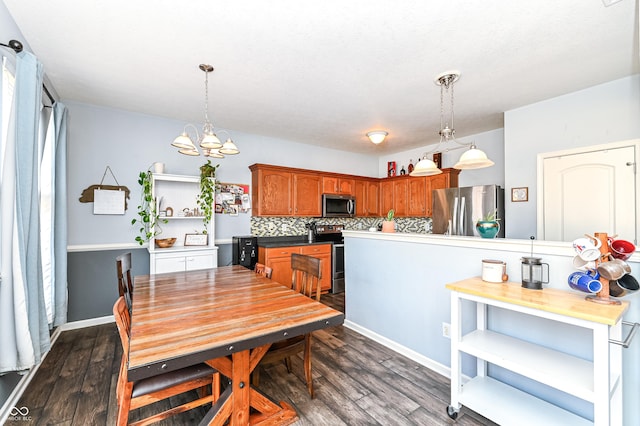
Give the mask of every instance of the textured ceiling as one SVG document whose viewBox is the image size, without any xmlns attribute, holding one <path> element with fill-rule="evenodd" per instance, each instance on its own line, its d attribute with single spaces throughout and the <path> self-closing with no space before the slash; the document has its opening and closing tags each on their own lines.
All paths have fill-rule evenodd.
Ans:
<svg viewBox="0 0 640 426">
<path fill-rule="evenodd" d="M 453 68 L 461 71 L 461 77 L 455 85 L 455 129 L 458 137 L 502 127 L 504 111 L 638 73 L 638 0 L 623 0 L 606 8 L 602 0 L 468 1 L 325 0 L 321 1 L 277 0 L 267 1 L 161 0 L 155 1 L 3 0 L 61 98 L 199 123 L 203 121 L 204 75 L 197 65 L 206 62 L 216 67 L 210 78 L 210 116 L 216 128 L 234 130 L 368 154 L 392 153 L 436 143 L 439 128 L 440 90 L 433 82 L 435 75 Z M 381 146 L 373 146 L 364 134 L 373 129 L 386 129 L 390 135 Z"/>
</svg>

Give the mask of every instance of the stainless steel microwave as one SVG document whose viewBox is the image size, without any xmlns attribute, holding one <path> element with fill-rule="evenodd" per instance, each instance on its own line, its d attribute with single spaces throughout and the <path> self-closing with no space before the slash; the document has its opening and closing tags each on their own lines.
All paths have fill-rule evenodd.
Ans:
<svg viewBox="0 0 640 426">
<path fill-rule="evenodd" d="M 328 194 L 322 194 L 322 217 L 354 217 L 355 215 L 356 201 L 354 197 L 350 195 Z"/>
</svg>

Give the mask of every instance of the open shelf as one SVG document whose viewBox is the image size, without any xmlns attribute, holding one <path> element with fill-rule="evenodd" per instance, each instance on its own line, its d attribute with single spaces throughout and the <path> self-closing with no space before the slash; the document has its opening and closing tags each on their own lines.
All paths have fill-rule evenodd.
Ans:
<svg viewBox="0 0 640 426">
<path fill-rule="evenodd" d="M 593 425 L 592 422 L 558 407 L 489 377 L 476 377 L 463 385 L 459 398 L 462 404 L 497 423 L 502 425 L 535 426 L 550 426 L 554 425 L 563 426 Z"/>
<path fill-rule="evenodd" d="M 590 402 L 594 402 L 593 363 L 571 355 L 488 330 L 476 330 L 464 336 L 459 345 L 459 350 L 488 362 L 502 367 Z"/>
</svg>

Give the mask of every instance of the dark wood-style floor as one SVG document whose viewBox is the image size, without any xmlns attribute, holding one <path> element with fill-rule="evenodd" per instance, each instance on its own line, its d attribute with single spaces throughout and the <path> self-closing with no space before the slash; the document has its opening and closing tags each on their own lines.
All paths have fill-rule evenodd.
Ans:
<svg viewBox="0 0 640 426">
<path fill-rule="evenodd" d="M 304 383 L 301 357 L 294 359 L 293 374 L 287 374 L 284 364 L 271 366 L 261 371 L 259 389 L 276 401 L 285 401 L 294 406 L 300 418 L 296 425 L 435 425 L 457 424 L 462 426 L 477 425 L 494 425 L 490 421 L 463 407 L 456 422 L 447 417 L 446 410 L 450 396 L 449 380 L 379 344 L 342 326 L 314 332 L 313 355 L 313 367 L 315 398 L 310 399 Z M 17 406 L 29 408 L 28 420 L 8 421 L 8 425 L 24 424 L 81 426 L 94 425 L 114 425 L 116 412 L 115 387 L 122 351 L 115 323 L 63 332 L 24 393 Z M 175 416 L 158 425 L 196 425 L 207 409 L 201 408 Z M 322 301 L 344 312 L 344 294 L 322 296 Z"/>
</svg>

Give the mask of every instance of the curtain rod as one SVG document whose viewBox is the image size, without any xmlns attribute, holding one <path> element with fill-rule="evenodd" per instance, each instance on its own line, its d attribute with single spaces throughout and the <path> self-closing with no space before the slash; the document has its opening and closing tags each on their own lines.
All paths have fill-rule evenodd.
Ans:
<svg viewBox="0 0 640 426">
<path fill-rule="evenodd" d="M 7 47 L 15 51 L 15 53 L 20 53 L 23 49 L 23 45 L 20 41 L 16 40 L 10 40 L 8 44 L 0 43 L 0 46 Z M 43 84 L 43 88 L 45 93 L 53 105 L 57 102 L 56 101 L 44 83 Z"/>
</svg>

